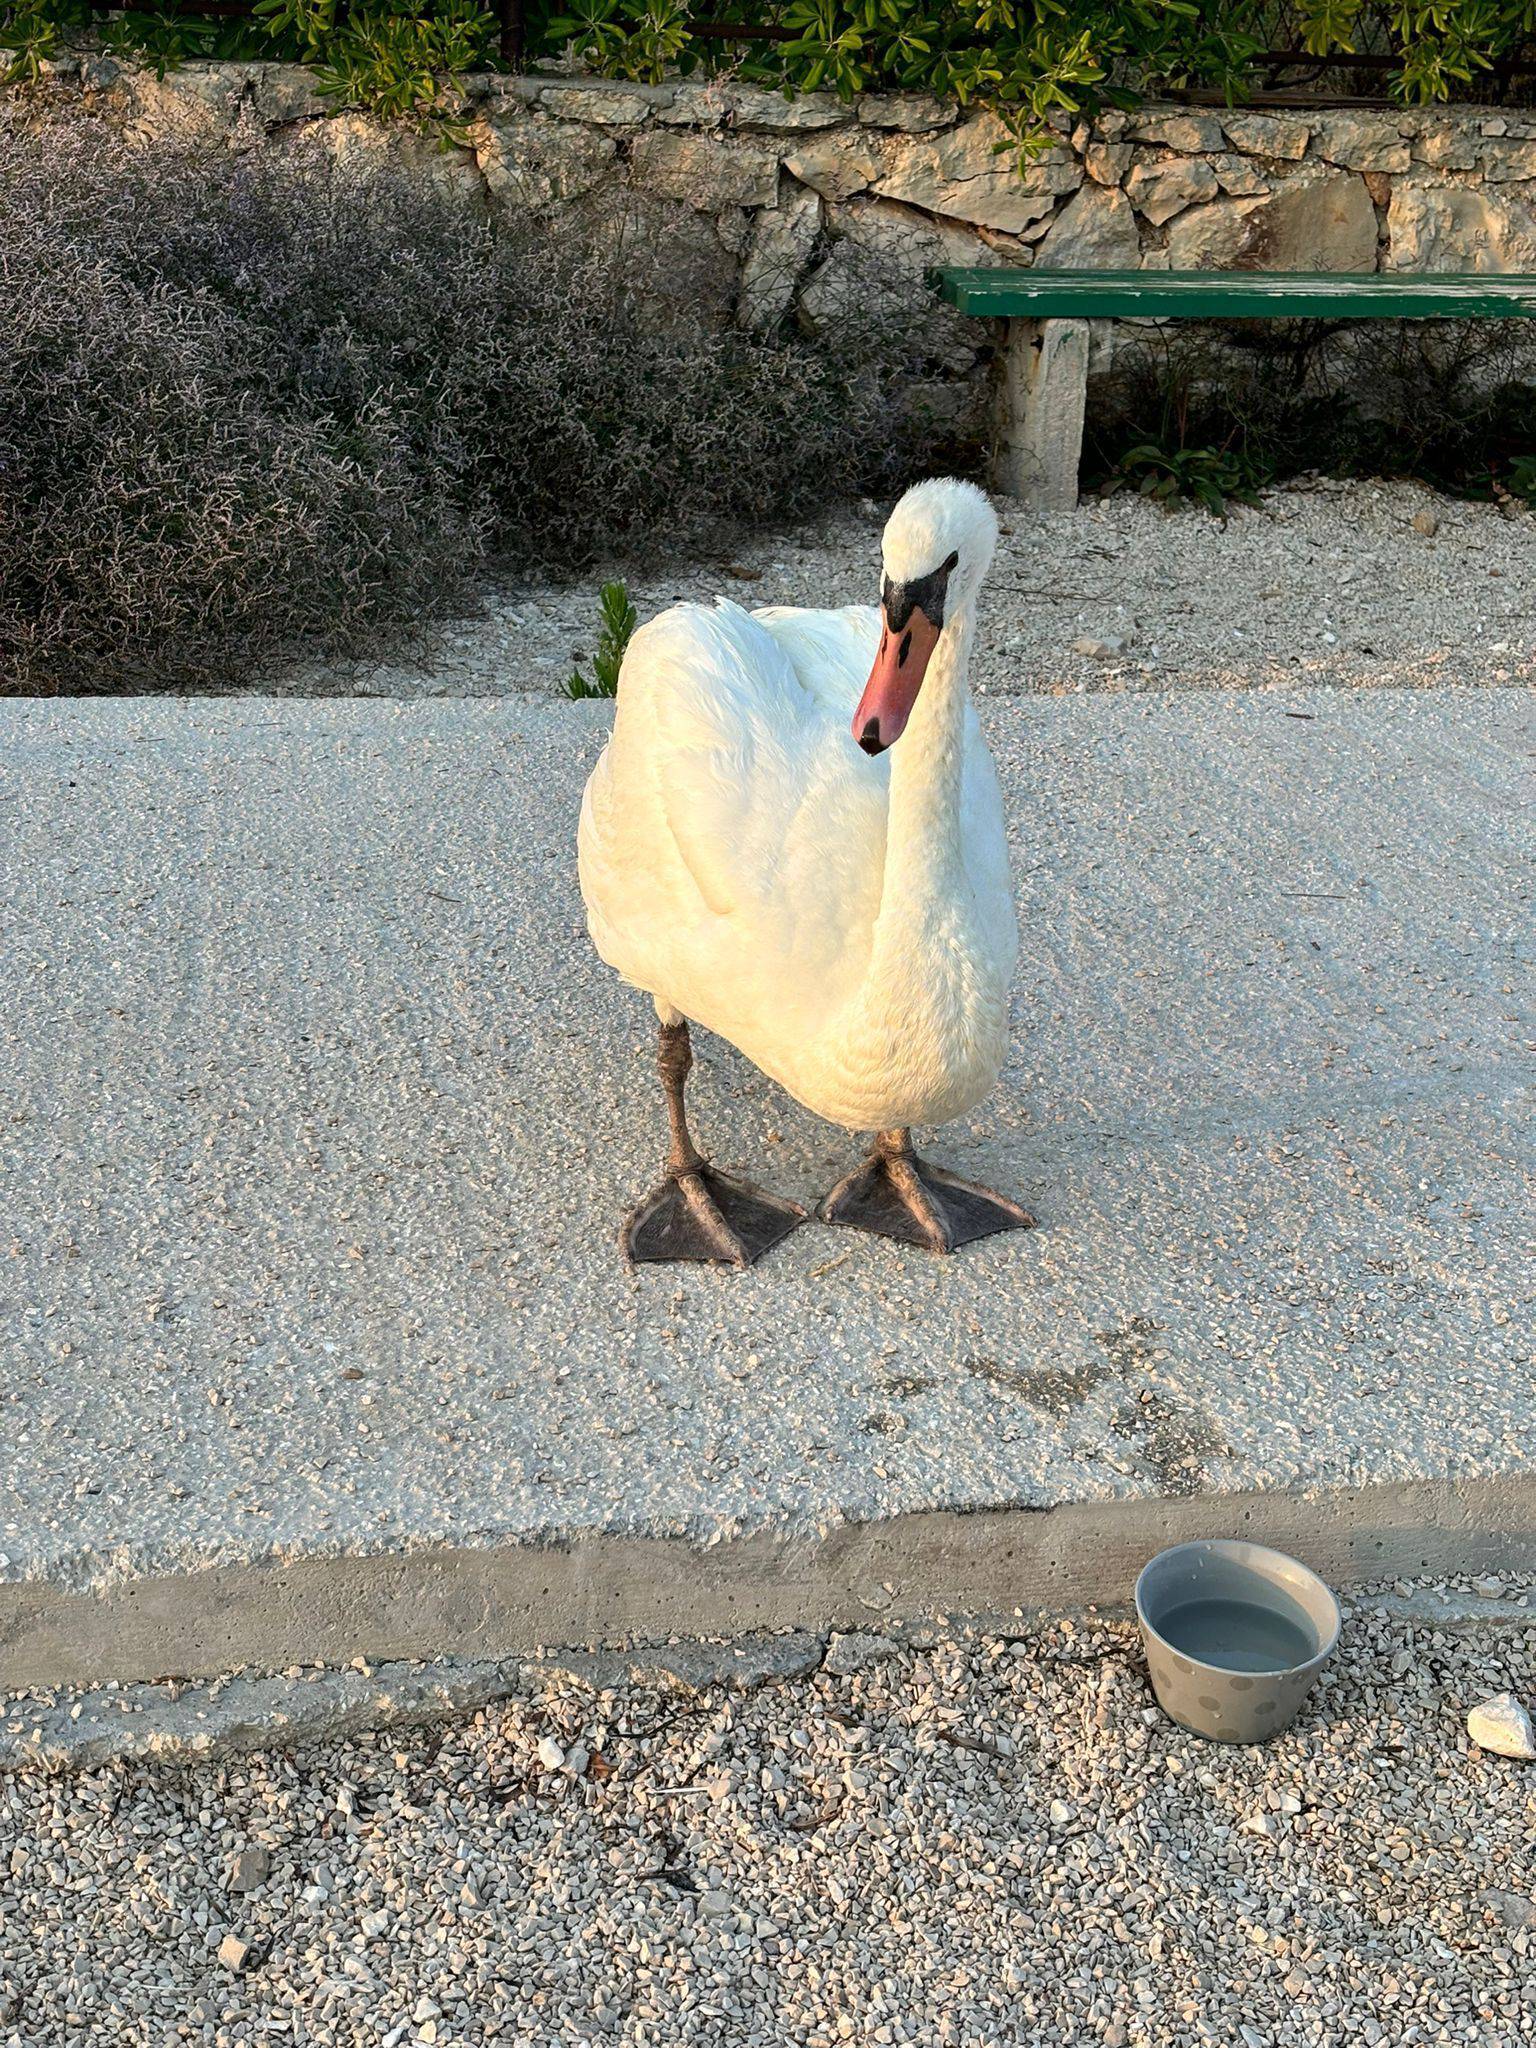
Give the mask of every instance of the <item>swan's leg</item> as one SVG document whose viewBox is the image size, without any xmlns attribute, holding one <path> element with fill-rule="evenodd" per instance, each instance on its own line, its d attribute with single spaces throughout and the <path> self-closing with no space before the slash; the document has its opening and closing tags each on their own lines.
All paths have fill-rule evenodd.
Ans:
<svg viewBox="0 0 1536 2048">
<path fill-rule="evenodd" d="M 674 1021 L 661 1021 L 658 1066 L 666 1100 L 671 1134 L 663 1181 L 627 1217 L 620 1238 L 626 1257 L 633 1262 L 699 1261 L 747 1267 L 795 1228 L 807 1213 L 800 1205 L 768 1194 L 749 1183 L 718 1172 L 697 1149 L 687 1123 L 684 1093 L 692 1058 L 688 1023 L 674 1014 Z"/>
<path fill-rule="evenodd" d="M 818 1212 L 825 1222 L 855 1227 L 943 1253 L 995 1232 L 1033 1227 L 1034 1217 L 1012 1200 L 918 1158 L 907 1129 L 880 1131 L 866 1160 L 831 1191 Z"/>
</svg>

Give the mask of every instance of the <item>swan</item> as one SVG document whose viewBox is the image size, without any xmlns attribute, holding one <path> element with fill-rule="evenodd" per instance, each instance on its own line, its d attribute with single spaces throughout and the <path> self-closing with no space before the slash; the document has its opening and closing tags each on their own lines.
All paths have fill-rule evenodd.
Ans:
<svg viewBox="0 0 1536 2048">
<path fill-rule="evenodd" d="M 904 494 L 884 527 L 882 605 L 828 610 L 679 603 L 634 633 L 621 667 L 613 729 L 584 791 L 578 838 L 579 875 L 591 940 L 602 961 L 654 1000 L 660 1028 L 658 1063 L 672 1135 L 662 1180 L 625 1219 L 620 1242 L 629 1260 L 701 1260 L 747 1266 L 804 1220 L 804 1208 L 718 1170 L 695 1145 L 684 1110 L 693 1021 L 731 1042 L 798 1101 L 831 1123 L 876 1133 L 869 1155 L 821 1203 L 821 1218 L 940 1251 L 1034 1221 L 1020 1205 L 919 1158 L 910 1127 L 944 1123 L 976 1104 L 994 1085 L 1004 1058 L 1017 937 L 1000 787 L 966 684 L 977 601 L 997 540 L 997 519 L 981 490 L 955 479 L 930 479 Z"/>
</svg>

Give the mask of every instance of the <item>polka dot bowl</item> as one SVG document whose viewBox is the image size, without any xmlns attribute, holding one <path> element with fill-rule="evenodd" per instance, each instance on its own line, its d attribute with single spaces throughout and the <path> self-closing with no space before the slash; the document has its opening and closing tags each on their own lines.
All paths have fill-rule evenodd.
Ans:
<svg viewBox="0 0 1536 2048">
<path fill-rule="evenodd" d="M 1207 1739 L 1254 1744 L 1271 1739 L 1295 1719 L 1337 1642 L 1340 1624 L 1339 1606 L 1330 1588 L 1304 1564 L 1275 1550 L 1238 1538 L 1186 1542 L 1161 1552 L 1144 1567 L 1136 1583 L 1135 1602 L 1154 1693 L 1161 1708 L 1178 1724 Z"/>
</svg>

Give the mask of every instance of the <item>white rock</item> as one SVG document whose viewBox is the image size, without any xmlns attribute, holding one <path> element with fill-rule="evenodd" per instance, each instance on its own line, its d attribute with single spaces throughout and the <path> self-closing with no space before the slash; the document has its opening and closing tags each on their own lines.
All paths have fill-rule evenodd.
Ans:
<svg viewBox="0 0 1536 2048">
<path fill-rule="evenodd" d="M 1505 1692 L 1486 1699 L 1473 1707 L 1467 1717 L 1468 1734 L 1476 1745 L 1486 1751 L 1523 1760 L 1536 1759 L 1536 1735 L 1529 1713 L 1513 1693 Z"/>
<path fill-rule="evenodd" d="M 755 207 L 772 206 L 777 198 L 778 160 L 776 152 L 754 143 L 675 131 L 652 131 L 639 138 L 630 157 L 632 173 L 636 185 L 711 213 L 730 206 Z"/>
<path fill-rule="evenodd" d="M 216 1957 L 224 1967 L 237 1974 L 244 1970 L 253 1952 L 254 1944 L 233 1933 L 227 1933 L 220 1942 Z"/>
<path fill-rule="evenodd" d="M 1200 112 L 1150 115 L 1135 120 L 1129 132 L 1133 141 L 1157 144 L 1186 153 L 1205 152 L 1222 148 L 1222 124 L 1214 114 Z"/>
<path fill-rule="evenodd" d="M 790 307 L 796 287 L 814 247 L 820 224 L 821 203 L 815 192 L 801 185 L 790 185 L 778 207 L 761 209 L 755 216 L 741 272 L 737 318 L 740 325 L 758 333 L 772 328 Z"/>
<path fill-rule="evenodd" d="M 468 131 L 492 202 L 500 207 L 537 209 L 585 194 L 617 169 L 618 160 L 615 142 L 595 127 L 543 121 L 520 110 L 490 112 Z"/>
<path fill-rule="evenodd" d="M 870 1631 L 853 1631 L 833 1635 L 823 1662 L 823 1669 L 833 1676 L 850 1676 L 860 1674 L 878 1663 L 889 1660 L 899 1655 L 899 1645 L 888 1638 Z"/>
<path fill-rule="evenodd" d="M 1277 185 L 1265 198 L 1221 198 L 1182 212 L 1170 228 L 1168 247 L 1171 266 L 1176 269 L 1228 268 L 1370 272 L 1376 265 L 1377 223 L 1372 199 L 1361 177 L 1341 172 L 1301 173 Z"/>
<path fill-rule="evenodd" d="M 537 1757 L 547 1770 L 559 1770 L 565 1762 L 565 1752 L 561 1745 L 551 1737 L 545 1736 L 539 1743 L 537 1749 Z"/>
<path fill-rule="evenodd" d="M 817 136 L 796 148 L 785 160 L 785 168 L 793 177 L 828 201 L 840 202 L 867 190 L 885 169 L 885 158 L 873 142 L 856 131 Z"/>
<path fill-rule="evenodd" d="M 1305 155 L 1311 132 L 1311 122 L 1299 116 L 1244 113 L 1224 114 L 1223 123 L 1227 138 L 1237 151 L 1272 159 L 1299 160 Z"/>
<path fill-rule="evenodd" d="M 1051 213 L 1059 195 L 1074 189 L 1082 182 L 1082 167 L 1063 152 L 1054 149 L 1021 171 L 1010 146 L 1007 131 L 993 114 L 978 114 L 954 130 L 893 144 L 888 170 L 875 187 L 883 196 L 923 208 L 926 212 L 1007 233 L 1019 233 Z"/>
<path fill-rule="evenodd" d="M 1120 635 L 1106 635 L 1102 636 L 1084 635 L 1075 639 L 1071 644 L 1071 650 L 1086 657 L 1106 661 L 1116 659 L 1123 655 L 1128 645 L 1127 637 Z"/>
<path fill-rule="evenodd" d="M 1399 179 L 1394 186 L 1388 213 L 1391 266 L 1407 270 L 1495 272 L 1536 269 L 1536 217 L 1528 206 L 1509 193 Z"/>
</svg>

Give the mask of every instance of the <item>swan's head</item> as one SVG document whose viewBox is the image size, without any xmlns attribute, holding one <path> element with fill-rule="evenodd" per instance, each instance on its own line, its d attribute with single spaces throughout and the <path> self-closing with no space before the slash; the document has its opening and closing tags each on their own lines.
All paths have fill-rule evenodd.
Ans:
<svg viewBox="0 0 1536 2048">
<path fill-rule="evenodd" d="M 996 518 L 983 492 L 967 482 L 945 478 L 920 482 L 902 497 L 888 520 L 883 538 L 882 632 L 874 665 L 854 718 L 853 735 L 865 752 L 875 756 L 891 746 L 904 730 L 945 625 L 970 608 L 990 564 L 998 533 Z"/>
</svg>

